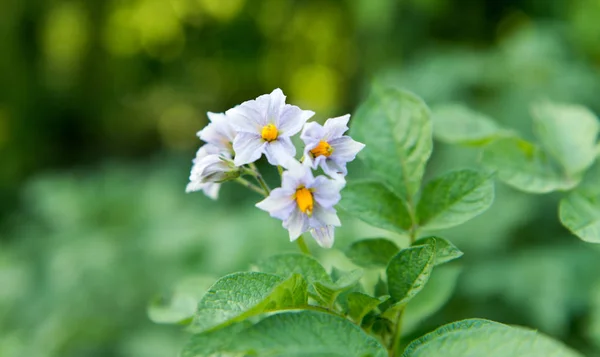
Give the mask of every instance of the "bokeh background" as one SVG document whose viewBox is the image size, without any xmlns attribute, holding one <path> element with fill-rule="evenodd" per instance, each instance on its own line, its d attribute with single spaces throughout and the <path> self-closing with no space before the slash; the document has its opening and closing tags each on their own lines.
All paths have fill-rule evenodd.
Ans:
<svg viewBox="0 0 600 357">
<path fill-rule="evenodd" d="M 329 0 L 295 1 L 271 0 L 5 0 L 0 2 L 0 314 L 0 357 L 175 356 L 186 336 L 179 328 L 152 324 L 146 314 L 150 299 L 173 288 L 182 279 L 209 279 L 248 267 L 251 262 L 278 251 L 293 250 L 280 224 L 252 206 L 259 198 L 230 184 L 224 187 L 219 202 L 212 202 L 201 194 L 184 194 L 192 158 L 200 143 L 194 134 L 206 124 L 205 111 L 220 111 L 281 86 L 291 103 L 316 111 L 318 120 L 353 112 L 374 83 L 405 88 L 419 94 L 432 106 L 456 100 L 489 115 L 505 126 L 530 135 L 529 104 L 538 99 L 575 102 L 600 112 L 600 0 Z M 466 253 L 453 297 L 436 315 L 407 330 L 407 340 L 449 321 L 473 316 L 533 327 L 564 341 L 589 356 L 600 356 L 600 250 L 573 237 L 557 220 L 558 193 L 533 197 L 498 184 L 496 201 L 491 210 L 462 227 L 441 233 Z M 476 152 L 437 144 L 427 177 L 449 169 L 476 165 Z M 385 234 L 345 217 L 335 247 L 342 248 L 353 240 Z M 317 250 L 325 262 L 347 264 L 339 252 Z"/>
</svg>

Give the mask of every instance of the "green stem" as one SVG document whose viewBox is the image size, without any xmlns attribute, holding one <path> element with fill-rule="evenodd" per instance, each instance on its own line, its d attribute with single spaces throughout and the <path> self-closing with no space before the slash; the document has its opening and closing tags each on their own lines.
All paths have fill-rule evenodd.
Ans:
<svg viewBox="0 0 600 357">
<path fill-rule="evenodd" d="M 268 196 L 268 194 L 265 194 L 265 191 L 259 187 L 255 185 L 249 181 L 240 177 L 239 177 L 235 179 L 236 182 L 242 185 L 247 188 L 248 188 L 257 193 L 263 196 Z"/>
<path fill-rule="evenodd" d="M 283 173 L 284 169 L 283 171 L 283 167 L 279 166 L 277 166 L 277 167 L 280 177 L 282 177 Z"/>
<path fill-rule="evenodd" d="M 307 255 L 312 255 L 305 241 L 303 236 L 300 236 L 296 241 L 299 248 L 302 252 L 303 253 Z"/>
<path fill-rule="evenodd" d="M 402 308 L 398 313 L 394 326 L 393 337 L 392 335 L 392 340 L 388 349 L 389 355 L 391 357 L 395 357 L 396 355 L 396 351 L 398 347 L 398 345 L 401 339 L 402 329 L 402 320 L 405 308 Z"/>
<path fill-rule="evenodd" d="M 267 184 L 265 180 L 263 178 L 260 172 L 254 163 L 249 163 L 250 168 L 254 171 L 254 177 L 256 180 L 258 182 L 265 192 L 267 196 L 270 194 L 270 189 Z"/>
</svg>

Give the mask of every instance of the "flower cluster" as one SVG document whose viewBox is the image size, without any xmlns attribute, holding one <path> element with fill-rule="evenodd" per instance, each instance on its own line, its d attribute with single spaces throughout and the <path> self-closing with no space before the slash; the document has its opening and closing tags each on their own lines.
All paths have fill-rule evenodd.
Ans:
<svg viewBox="0 0 600 357">
<path fill-rule="evenodd" d="M 339 202 L 341 189 L 345 186 L 346 164 L 354 159 L 365 146 L 345 135 L 350 115 L 329 119 L 322 125 L 315 122 L 306 122 L 316 113 L 285 103 L 286 97 L 280 89 L 245 102 L 223 113 L 207 113 L 210 123 L 197 134 L 205 144 L 197 151 L 186 192 L 201 191 L 216 200 L 222 182 L 234 180 L 266 196 L 264 200 L 255 205 L 259 208 L 266 211 L 273 217 L 283 221 L 283 227 L 288 230 L 291 242 L 298 239 L 302 234 L 309 231 L 321 247 L 331 247 L 334 239 L 334 227 L 341 225 L 334 206 Z M 264 155 L 270 164 L 279 168 L 281 175 L 281 187 L 270 190 L 253 163 Z M 298 133 L 305 146 L 301 160 L 296 159 L 296 148 L 290 139 Z M 260 186 L 255 185 L 241 176 L 252 176 Z M 315 176 L 312 171 L 320 168 L 324 174 Z"/>
</svg>

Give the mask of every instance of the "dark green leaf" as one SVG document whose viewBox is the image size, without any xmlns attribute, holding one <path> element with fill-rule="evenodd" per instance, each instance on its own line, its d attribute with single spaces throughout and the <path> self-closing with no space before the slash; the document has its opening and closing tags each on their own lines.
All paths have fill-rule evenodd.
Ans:
<svg viewBox="0 0 600 357">
<path fill-rule="evenodd" d="M 494 199 L 494 185 L 490 173 L 483 173 L 472 170 L 461 170 L 448 173 L 428 183 L 424 189 L 417 208 L 417 215 L 421 226 L 427 229 L 440 229 L 452 227 L 461 224 L 482 213 L 490 207 Z"/>
<path fill-rule="evenodd" d="M 426 164 L 432 151 L 432 127 L 429 110 L 423 101 L 413 94 L 395 89 L 388 89 L 373 92 L 365 103 L 361 105 L 353 117 L 351 134 L 357 140 L 367 145 L 360 155 L 368 167 L 371 173 L 390 185 L 396 194 L 410 202 L 420 186 Z"/>
<path fill-rule="evenodd" d="M 480 356 L 491 357 L 524 356 L 565 357 L 582 357 L 582 355 L 565 346 L 561 343 L 533 330 L 520 327 L 512 327 L 491 321 L 478 319 L 470 319 L 448 324 L 410 343 L 403 353 L 402 357 L 429 357 L 434 356 L 455 357 Z"/>
<path fill-rule="evenodd" d="M 348 314 L 353 321 L 360 324 L 363 318 L 366 314 L 374 309 L 383 302 L 385 302 L 390 296 L 385 296 L 380 298 L 376 298 L 363 293 L 355 292 L 350 292 L 347 298 Z"/>
<path fill-rule="evenodd" d="M 438 237 L 426 237 L 418 240 L 413 243 L 413 246 L 429 244 L 435 246 L 435 266 L 454 260 L 462 256 L 464 253 L 451 243 L 445 239 Z"/>
<path fill-rule="evenodd" d="M 411 228 L 411 220 L 407 208 L 406 203 L 381 183 L 375 182 L 354 182 L 348 184 L 342 193 L 342 199 L 339 205 L 343 210 L 356 217 L 376 227 L 402 233 Z"/>
<path fill-rule="evenodd" d="M 398 246 L 393 242 L 384 238 L 376 238 L 357 241 L 351 244 L 345 251 L 346 256 L 354 263 L 359 266 L 366 268 L 381 268 L 386 267 L 389 261 L 399 250 Z"/>
<path fill-rule="evenodd" d="M 192 324 L 192 329 L 195 333 L 223 327 L 246 318 L 266 312 L 275 311 L 288 308 L 301 307 L 306 305 L 308 299 L 306 282 L 300 275 L 296 274 L 285 280 L 278 276 L 270 274 L 255 272 L 240 272 L 223 277 L 214 284 L 199 302 L 196 314 Z"/>
<path fill-rule="evenodd" d="M 392 298 L 392 301 L 397 305 L 406 303 L 414 297 L 418 292 L 422 290 L 428 280 L 435 262 L 435 244 L 426 244 L 428 245 L 414 246 L 402 250 L 393 257 L 386 270 L 389 294 Z"/>
</svg>

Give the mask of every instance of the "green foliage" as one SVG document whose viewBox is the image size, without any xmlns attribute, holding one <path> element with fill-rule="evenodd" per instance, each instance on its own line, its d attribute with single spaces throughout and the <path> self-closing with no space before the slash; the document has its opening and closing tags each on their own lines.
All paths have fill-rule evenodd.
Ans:
<svg viewBox="0 0 600 357">
<path fill-rule="evenodd" d="M 410 202 L 418 190 L 423 176 L 426 164 L 432 152 L 432 127 L 429 110 L 422 100 L 414 95 L 405 91 L 389 89 L 374 92 L 359 108 L 353 118 L 353 125 L 350 133 L 355 139 L 367 145 L 361 154 L 363 160 L 369 168 L 370 173 L 389 185 L 398 196 Z"/>
<path fill-rule="evenodd" d="M 232 274 L 219 279 L 208 291 L 200 301 L 191 328 L 197 333 L 223 327 L 233 323 L 261 313 L 306 306 L 308 298 L 306 281 L 299 275 L 295 274 L 286 280 L 274 275 L 256 272 L 243 272 Z"/>
<path fill-rule="evenodd" d="M 324 281 L 314 283 L 314 287 L 320 300 L 325 306 L 330 307 L 334 304 L 340 294 L 353 288 L 359 281 L 363 275 L 363 272 L 360 268 L 341 275 L 334 283 Z"/>
<path fill-rule="evenodd" d="M 572 188 L 579 182 L 564 175 L 555 163 L 551 161 L 547 154 L 539 147 L 529 142 L 519 138 L 513 137 L 499 140 L 492 143 L 485 148 L 483 153 L 482 162 L 487 168 L 497 171 L 498 178 L 504 182 L 518 189 L 532 193 L 545 193 L 558 190 L 567 190 Z"/>
<path fill-rule="evenodd" d="M 486 211 L 492 204 L 494 197 L 494 184 L 490 174 L 469 170 L 461 170 L 448 173 L 430 182 L 424 187 L 421 198 L 417 207 L 417 213 L 420 225 L 425 229 L 440 229 L 447 228 L 461 224 Z"/>
<path fill-rule="evenodd" d="M 480 356 L 493 357 L 518 356 L 578 357 L 582 356 L 559 343 L 533 330 L 517 327 L 512 327 L 487 320 L 474 319 L 465 320 L 446 325 L 410 343 L 403 353 L 402 357 L 421 357 L 442 355 L 448 357 Z"/>
<path fill-rule="evenodd" d="M 384 238 L 372 238 L 353 242 L 345 251 L 346 256 L 354 263 L 359 266 L 366 268 L 382 268 L 386 267 L 391 258 L 400 250 L 394 242 Z"/>
<path fill-rule="evenodd" d="M 389 296 L 384 296 L 379 298 L 375 298 L 366 294 L 358 292 L 350 292 L 347 297 L 348 315 L 354 322 L 360 324 L 365 315 L 374 309 L 379 305 L 389 299 Z"/>
<path fill-rule="evenodd" d="M 534 129 L 543 147 L 561 166 L 565 173 L 571 177 L 577 177 L 591 166 L 596 158 L 597 137 L 600 132 L 600 123 L 594 114 L 585 107 L 579 106 L 546 102 L 533 106 Z"/>
<path fill-rule="evenodd" d="M 510 135 L 505 130 L 501 129 L 499 125 L 493 120 L 485 115 L 479 113 L 459 104 L 448 104 L 435 106 L 432 110 L 433 132 L 434 138 L 442 142 L 453 144 L 459 144 L 473 146 L 483 146 L 492 141 L 504 135 Z"/>
<path fill-rule="evenodd" d="M 409 229 L 411 225 L 410 215 L 407 208 L 407 203 L 387 188 L 384 184 L 376 182 L 351 182 L 343 191 L 343 197 L 340 203 L 341 208 L 351 214 L 374 226 L 401 233 Z"/>
<path fill-rule="evenodd" d="M 235 327 L 226 334 L 204 335 L 194 336 L 182 351 L 182 357 L 237 356 L 255 355 L 280 357 L 291 356 L 306 356 L 323 357 L 327 356 L 352 357 L 388 357 L 387 352 L 376 339 L 366 334 L 356 325 L 345 319 L 325 313 L 308 311 L 280 313 L 269 317 L 250 327 L 242 329 Z"/>
<path fill-rule="evenodd" d="M 331 278 L 326 271 L 317 260 L 309 256 L 302 254 L 293 253 L 291 254 L 278 254 L 264 259 L 255 265 L 259 271 L 276 275 L 282 278 L 287 278 L 293 274 L 300 274 L 307 281 L 309 294 L 316 294 L 314 284 L 318 282 L 331 282 Z"/>
<path fill-rule="evenodd" d="M 593 195 L 589 193 L 576 191 L 571 193 L 561 201 L 559 211 L 561 222 L 578 237 L 585 241 L 593 243 L 600 243 L 600 194 Z"/>
<path fill-rule="evenodd" d="M 402 330 L 404 336 L 412 332 L 428 318 L 440 310 L 451 297 L 455 290 L 460 272 L 462 270 L 460 266 L 452 265 L 436 267 L 433 271 L 427 283 L 416 299 L 411 300 L 403 311 Z"/>
<path fill-rule="evenodd" d="M 430 245 L 435 247 L 435 260 L 434 265 L 437 266 L 461 257 L 464 254 L 458 248 L 451 243 L 445 239 L 439 237 L 435 237 L 426 237 L 417 240 L 412 244 L 416 246 L 421 245 Z"/>
<path fill-rule="evenodd" d="M 422 290 L 429 278 L 435 262 L 435 244 L 426 244 L 403 249 L 392 258 L 387 267 L 386 271 L 389 294 L 396 305 L 401 305 L 406 303 Z"/>
</svg>

